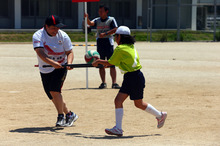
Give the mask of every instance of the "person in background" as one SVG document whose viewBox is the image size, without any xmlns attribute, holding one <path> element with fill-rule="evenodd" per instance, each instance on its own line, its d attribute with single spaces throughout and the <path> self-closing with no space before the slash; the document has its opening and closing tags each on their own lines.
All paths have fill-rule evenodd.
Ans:
<svg viewBox="0 0 220 146">
<path fill-rule="evenodd" d="M 100 17 L 96 18 L 91 21 L 90 20 L 88 14 L 86 14 L 83 16 L 88 18 L 87 21 L 88 25 L 93 26 L 95 26 L 97 29 L 97 50 L 100 55 L 100 58 L 104 60 L 107 59 L 107 60 L 112 56 L 114 49 L 114 44 L 113 35 L 118 27 L 116 21 L 113 17 L 108 16 L 109 8 L 104 5 L 100 5 L 99 7 L 99 11 L 98 12 Z M 116 89 L 120 89 L 120 87 L 116 82 L 116 71 L 115 66 L 111 66 L 110 69 L 110 73 L 112 80 L 112 88 Z M 99 73 L 102 81 L 101 86 L 100 84 L 99 89 L 107 88 L 105 72 L 105 68 L 104 67 L 99 69 Z"/>
</svg>

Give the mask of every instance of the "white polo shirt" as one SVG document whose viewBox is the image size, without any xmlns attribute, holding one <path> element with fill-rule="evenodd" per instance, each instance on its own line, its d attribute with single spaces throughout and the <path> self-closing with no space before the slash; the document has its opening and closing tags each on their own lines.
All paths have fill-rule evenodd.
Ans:
<svg viewBox="0 0 220 146">
<path fill-rule="evenodd" d="M 73 47 L 71 41 L 69 37 L 64 31 L 60 30 L 58 32 L 56 36 L 49 36 L 44 28 L 41 29 L 34 33 L 33 38 L 33 45 L 34 49 L 37 48 L 44 48 L 44 53 L 51 59 L 58 62 L 63 65 L 64 64 L 67 62 L 67 56 L 64 52 L 72 50 Z M 50 67 L 44 68 L 41 66 L 45 65 L 49 65 L 45 62 L 37 55 L 39 67 L 40 72 L 43 73 L 49 73 L 53 71 L 54 71 L 55 68 L 54 67 Z"/>
</svg>

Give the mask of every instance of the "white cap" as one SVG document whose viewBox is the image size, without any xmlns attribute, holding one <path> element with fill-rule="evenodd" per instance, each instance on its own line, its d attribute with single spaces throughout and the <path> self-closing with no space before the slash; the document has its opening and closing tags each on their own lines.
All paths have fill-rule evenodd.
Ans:
<svg viewBox="0 0 220 146">
<path fill-rule="evenodd" d="M 121 26 L 119 27 L 118 27 L 117 31 L 114 33 L 117 34 L 130 35 L 131 34 L 130 29 L 126 26 Z"/>
</svg>

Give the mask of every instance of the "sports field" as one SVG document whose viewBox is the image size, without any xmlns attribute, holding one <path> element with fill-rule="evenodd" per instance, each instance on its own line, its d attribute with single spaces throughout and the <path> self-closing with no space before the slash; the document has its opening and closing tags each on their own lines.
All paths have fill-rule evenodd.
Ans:
<svg viewBox="0 0 220 146">
<path fill-rule="evenodd" d="M 113 128 L 115 120 L 113 99 L 119 90 L 111 89 L 111 81 L 108 70 L 107 81 L 108 89 L 101 90 L 96 89 L 100 83 L 100 79 L 98 73 L 98 69 L 93 68 L 89 70 L 89 89 L 85 89 L 86 84 L 85 79 L 85 69 L 75 69 L 69 72 L 63 88 L 63 95 L 68 107 L 79 115 L 79 119 L 75 122 L 73 127 L 59 128 L 54 127 L 56 120 L 57 113 L 52 103 L 47 98 L 43 90 L 38 69 L 33 66 L 37 63 L 36 53 L 33 51 L 32 44 L 0 44 L 0 115 L 0 145 L 60 145 L 92 145 L 96 146 L 109 145 L 121 145 L 125 146 L 132 145 L 214 145 L 220 145 L 220 43 L 151 43 L 137 42 L 136 47 L 140 57 L 140 61 L 143 67 L 142 70 L 145 76 L 146 80 L 145 96 L 144 101 L 149 102 L 159 110 L 168 111 L 168 116 L 166 122 L 163 128 L 159 129 L 156 128 L 157 123 L 155 118 L 151 115 L 134 107 L 133 102 L 127 99 L 124 104 L 124 114 L 123 123 L 124 137 L 109 136 L 105 134 L 104 128 Z M 74 47 L 75 58 L 74 63 L 84 63 L 84 47 Z M 123 77 L 117 68 L 117 82 L 121 84 Z M 95 49 L 95 47 L 89 47 L 89 49 Z"/>
</svg>

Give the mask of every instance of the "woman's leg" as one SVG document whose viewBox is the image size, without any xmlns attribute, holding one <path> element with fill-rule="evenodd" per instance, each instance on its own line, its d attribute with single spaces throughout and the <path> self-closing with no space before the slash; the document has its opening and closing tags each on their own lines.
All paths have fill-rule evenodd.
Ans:
<svg viewBox="0 0 220 146">
<path fill-rule="evenodd" d="M 159 128 L 163 127 L 165 121 L 167 116 L 167 112 L 161 112 L 159 111 L 151 105 L 144 102 L 142 101 L 144 100 L 140 99 L 138 100 L 134 100 L 134 103 L 136 107 L 146 111 L 147 112 L 155 116 L 158 122 L 158 123 L 157 127 Z"/>
<path fill-rule="evenodd" d="M 123 111 L 123 103 L 126 99 L 128 96 L 128 94 L 123 93 L 119 92 L 116 97 L 114 102 L 115 104 L 115 111 L 116 125 L 117 128 L 122 129 L 122 125 Z"/>
<path fill-rule="evenodd" d="M 160 111 L 159 111 L 151 105 L 144 102 L 142 101 L 144 100 L 140 99 L 138 100 L 134 100 L 134 103 L 136 107 L 146 111 L 147 112 L 153 115 L 158 118 L 160 118 L 162 115 Z"/>
</svg>

